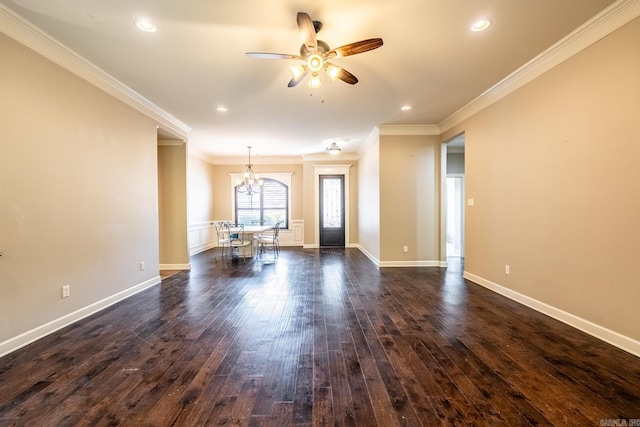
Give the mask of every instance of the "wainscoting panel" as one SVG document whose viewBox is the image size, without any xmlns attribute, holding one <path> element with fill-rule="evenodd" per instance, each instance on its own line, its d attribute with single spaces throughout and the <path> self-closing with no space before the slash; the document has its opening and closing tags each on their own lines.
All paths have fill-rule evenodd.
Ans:
<svg viewBox="0 0 640 427">
<path fill-rule="evenodd" d="M 216 246 L 217 240 L 214 222 L 210 221 L 208 222 L 198 223 L 189 225 L 188 235 L 189 237 L 189 250 L 191 256 L 209 249 Z"/>
<path fill-rule="evenodd" d="M 214 222 L 218 220 L 213 220 L 207 222 L 190 224 L 188 233 L 189 239 L 189 245 L 190 257 L 196 254 L 212 248 L 217 247 L 217 237 Z M 281 246 L 303 246 L 304 232 L 304 220 L 291 220 L 289 229 L 281 229 L 279 239 Z"/>
</svg>

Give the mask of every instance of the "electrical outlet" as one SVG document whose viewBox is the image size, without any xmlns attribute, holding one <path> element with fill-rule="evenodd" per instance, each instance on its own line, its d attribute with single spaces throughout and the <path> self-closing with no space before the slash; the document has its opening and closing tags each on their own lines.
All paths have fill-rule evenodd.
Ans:
<svg viewBox="0 0 640 427">
<path fill-rule="evenodd" d="M 62 298 L 66 298 L 70 296 L 70 286 L 68 285 L 64 285 L 66 286 L 62 286 Z"/>
<path fill-rule="evenodd" d="M 510 267 L 509 265 L 505 265 L 505 274 L 509 275 L 510 273 Z"/>
<path fill-rule="evenodd" d="M 145 269 L 145 264 L 144 262 L 140 262 L 139 266 L 140 270 L 140 271 L 144 271 Z"/>
<path fill-rule="evenodd" d="M 404 253 L 407 253 L 408 251 L 408 246 L 404 246 L 403 249 Z"/>
</svg>

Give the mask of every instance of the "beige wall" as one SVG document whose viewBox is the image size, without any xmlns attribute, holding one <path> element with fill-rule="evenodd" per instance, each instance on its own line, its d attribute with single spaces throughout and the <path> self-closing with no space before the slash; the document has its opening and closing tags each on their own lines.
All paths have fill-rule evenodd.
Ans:
<svg viewBox="0 0 640 427">
<path fill-rule="evenodd" d="M 375 140 L 369 142 L 365 148 L 361 151 L 358 162 L 359 167 L 358 179 L 359 185 L 358 189 L 359 193 L 357 210 L 359 222 L 359 243 L 361 248 L 371 257 L 375 260 L 380 260 L 380 145 L 379 138 L 375 136 Z"/>
<path fill-rule="evenodd" d="M 4 35 L 0 33 L 0 115 L 2 122 L 0 141 L 0 256 L 0 354 L 15 343 L 12 338 L 138 285 L 152 283 L 158 278 L 157 142 L 155 122 Z M 62 285 L 71 285 L 71 297 L 61 299 Z M 140 271 L 139 262 L 145 262 L 146 270 Z"/>
<path fill-rule="evenodd" d="M 461 131 L 466 131 L 466 197 L 475 199 L 475 206 L 466 208 L 466 272 L 633 339 L 640 340 L 640 323 L 637 318 L 640 289 L 637 272 L 640 237 L 640 137 L 638 131 L 640 108 L 640 19 L 636 19 L 525 86 L 447 132 L 443 141 Z M 510 265 L 511 275 L 505 275 L 505 264 Z"/>
<path fill-rule="evenodd" d="M 213 213 L 215 203 L 213 198 L 214 194 L 213 186 L 214 180 L 214 166 L 208 162 L 196 156 L 188 155 L 188 180 L 188 224 L 194 224 L 206 222 L 216 218 Z"/>
<path fill-rule="evenodd" d="M 214 201 L 211 220 L 233 220 L 232 201 L 232 183 L 230 173 L 242 173 L 246 168 L 246 164 L 238 164 L 236 165 L 212 165 L 212 174 L 211 172 L 213 201 Z M 259 165 L 253 164 L 254 172 L 258 174 L 277 173 L 292 173 L 291 180 L 291 197 L 292 201 L 291 212 L 291 220 L 297 220 L 302 219 L 303 205 L 303 189 L 302 164 L 293 164 L 285 165 L 281 164 L 269 165 Z"/>
<path fill-rule="evenodd" d="M 380 261 L 384 263 L 395 262 L 438 263 L 439 255 L 440 191 L 440 140 L 438 136 L 400 136 L 380 135 Z M 409 248 L 407 252 L 402 251 L 405 245 Z"/>
<path fill-rule="evenodd" d="M 159 254 L 161 268 L 186 268 L 189 264 L 189 254 L 187 238 L 187 160 L 186 145 L 182 143 L 159 141 L 158 146 L 158 195 L 159 217 Z"/>
</svg>

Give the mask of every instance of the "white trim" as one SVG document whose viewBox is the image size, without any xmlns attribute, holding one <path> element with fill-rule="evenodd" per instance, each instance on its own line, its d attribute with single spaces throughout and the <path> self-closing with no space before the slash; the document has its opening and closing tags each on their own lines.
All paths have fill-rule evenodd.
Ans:
<svg viewBox="0 0 640 427">
<path fill-rule="evenodd" d="M 164 128 L 179 137 L 186 140 L 191 128 L 138 93 L 55 39 L 31 23 L 2 4 L 0 4 L 0 31 L 65 69 L 85 80 L 156 121 Z"/>
<path fill-rule="evenodd" d="M 131 296 L 158 284 L 161 283 L 160 275 L 132 287 L 89 305 L 76 311 L 63 316 L 10 339 L 0 343 L 0 357 L 10 353 L 31 343 L 106 308 Z"/>
<path fill-rule="evenodd" d="M 159 146 L 182 146 L 186 144 L 186 142 L 182 140 L 160 140 L 160 138 L 157 142 L 158 147 Z"/>
<path fill-rule="evenodd" d="M 640 0 L 618 0 L 571 33 L 529 61 L 450 116 L 439 123 L 440 132 L 445 132 L 487 107 L 494 103 L 593 44 L 632 20 L 640 16 Z"/>
<path fill-rule="evenodd" d="M 350 182 L 349 172 L 352 164 L 312 164 L 314 171 L 314 247 L 318 248 L 320 247 L 319 238 L 319 202 L 320 198 L 319 189 L 319 175 L 343 175 L 344 177 L 345 231 L 345 247 L 350 245 L 350 241 L 349 237 L 350 233 L 350 190 L 349 192 Z"/>
<path fill-rule="evenodd" d="M 577 329 L 634 355 L 640 357 L 640 341 L 631 338 L 589 321 L 530 297 L 465 271 L 463 271 L 463 277 L 475 283 L 537 311 L 551 317 Z"/>
<path fill-rule="evenodd" d="M 264 156 L 253 154 L 251 158 L 252 162 L 252 165 L 281 165 L 302 164 L 304 159 L 300 156 Z M 224 157 L 212 156 L 208 156 L 200 151 L 201 155 L 206 157 L 202 159 L 214 165 L 233 165 L 246 164 L 247 160 L 247 156 L 228 156 Z"/>
<path fill-rule="evenodd" d="M 439 135 L 441 134 L 439 125 L 429 124 L 424 125 L 382 125 L 378 126 L 379 135 L 395 135 L 414 136 L 435 135 Z"/>
<path fill-rule="evenodd" d="M 383 268 L 388 267 L 441 267 L 441 261 L 437 260 L 419 260 L 417 261 L 383 261 L 379 262 L 379 267 Z"/>
<path fill-rule="evenodd" d="M 160 264 L 159 267 L 160 270 L 191 270 L 191 265 L 192 264 L 189 263 L 185 264 Z"/>
<path fill-rule="evenodd" d="M 357 161 L 359 157 L 358 152 L 349 152 L 341 151 L 337 156 L 324 152 L 307 154 L 303 155 L 303 162 L 324 161 L 334 161 L 339 158 L 339 160 L 344 161 Z"/>
<path fill-rule="evenodd" d="M 217 232 L 215 229 L 214 221 L 208 221 L 206 222 L 194 223 L 188 225 L 188 231 L 189 253 L 190 257 L 194 255 L 217 246 Z"/>
<path fill-rule="evenodd" d="M 380 265 L 380 261 L 376 258 L 368 251 L 363 247 L 361 245 L 357 245 L 358 249 L 374 263 L 376 267 L 379 267 Z"/>
</svg>

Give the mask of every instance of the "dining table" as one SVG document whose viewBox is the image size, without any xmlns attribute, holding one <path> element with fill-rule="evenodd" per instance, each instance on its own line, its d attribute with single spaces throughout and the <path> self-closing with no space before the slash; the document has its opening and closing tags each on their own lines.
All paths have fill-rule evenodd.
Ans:
<svg viewBox="0 0 640 427">
<path fill-rule="evenodd" d="M 240 239 L 244 241 L 250 241 L 252 244 L 242 247 L 241 246 L 241 250 L 250 252 L 240 253 L 240 256 L 244 256 L 252 259 L 255 255 L 255 251 L 253 242 L 255 242 L 255 237 L 261 234 L 266 231 L 272 230 L 275 227 L 272 225 L 246 225 L 242 228 L 232 226 L 228 229 L 229 233 L 240 232 Z"/>
</svg>

